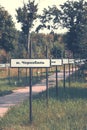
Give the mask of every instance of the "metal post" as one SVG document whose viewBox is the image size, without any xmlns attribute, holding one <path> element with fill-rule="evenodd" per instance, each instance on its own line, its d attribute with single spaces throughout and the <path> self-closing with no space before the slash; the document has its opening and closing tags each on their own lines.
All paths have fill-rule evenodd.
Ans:
<svg viewBox="0 0 87 130">
<path fill-rule="evenodd" d="M 48 68 L 46 68 L 46 100 L 47 98 L 46 102 L 47 100 L 47 107 L 48 105 L 48 99 L 49 95 L 48 90 Z M 48 47 L 46 45 L 46 58 L 48 58 Z"/>
<path fill-rule="evenodd" d="M 76 72 L 77 74 L 76 66 L 76 62 L 75 64 L 75 80 L 76 82 L 77 75 Z"/>
<path fill-rule="evenodd" d="M 58 97 L 58 77 L 57 70 L 58 72 L 57 67 L 56 65 L 56 67 L 56 97 Z"/>
<path fill-rule="evenodd" d="M 70 80 L 71 82 L 70 77 L 70 67 L 71 65 L 69 63 L 69 88 L 70 86 Z"/>
<path fill-rule="evenodd" d="M 10 75 L 10 67 L 8 66 L 7 65 L 8 77 L 9 84 L 11 84 Z M 9 53 L 7 58 L 8 64 L 10 60 L 9 55 Z"/>
<path fill-rule="evenodd" d="M 10 67 L 8 67 L 8 76 L 9 84 L 11 84 L 10 77 Z"/>
<path fill-rule="evenodd" d="M 20 76 L 20 68 L 18 68 L 18 84 L 19 86 Z"/>
<path fill-rule="evenodd" d="M 73 63 L 72 65 L 72 81 L 73 79 Z"/>
<path fill-rule="evenodd" d="M 65 65 L 64 63 L 63 70 L 63 76 L 64 80 L 63 85 L 65 90 Z"/>
<path fill-rule="evenodd" d="M 30 88 L 29 97 L 29 105 L 30 109 L 28 110 L 30 110 L 29 117 L 30 123 L 32 123 L 32 68 L 29 68 L 29 90 Z M 30 36 L 30 31 L 29 29 L 28 38 L 28 56 L 31 60 L 32 56 L 32 46 Z"/>
<path fill-rule="evenodd" d="M 58 77 L 57 73 L 58 69 L 57 71 L 57 65 L 56 67 L 56 97 L 58 97 Z M 56 60 L 57 58 L 57 49 L 56 51 Z"/>
<path fill-rule="evenodd" d="M 30 68 L 29 71 L 30 83 L 29 81 L 30 85 L 30 99 L 29 97 L 30 101 L 30 123 L 32 123 L 32 68 Z M 32 56 L 32 50 L 31 52 L 32 48 L 31 41 L 30 39 L 30 60 Z"/>
</svg>

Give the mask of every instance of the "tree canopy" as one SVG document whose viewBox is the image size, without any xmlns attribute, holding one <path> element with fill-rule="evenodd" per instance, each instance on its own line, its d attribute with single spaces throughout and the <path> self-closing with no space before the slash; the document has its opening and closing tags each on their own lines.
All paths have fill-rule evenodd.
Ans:
<svg viewBox="0 0 87 130">
<path fill-rule="evenodd" d="M 37 6 L 39 5 L 35 4 L 35 1 L 33 0 L 32 2 L 29 0 L 27 4 L 24 3 L 23 7 L 22 8 L 20 7 L 16 10 L 17 14 L 16 19 L 17 17 L 18 22 L 20 22 L 21 23 L 23 32 L 28 35 L 29 32 L 34 25 L 34 22 L 37 18 L 37 13 L 38 9 Z"/>
<path fill-rule="evenodd" d="M 87 25 L 87 2 L 83 1 L 85 0 L 80 0 L 78 1 L 68 1 L 62 5 L 61 6 L 62 12 L 61 10 L 62 14 L 61 12 L 62 16 L 61 14 L 62 23 L 63 27 L 69 28 L 68 29 L 67 37 L 66 40 L 67 38 L 66 42 L 68 47 L 74 54 L 78 54 L 81 53 L 81 46 L 83 46 L 84 45 L 82 41 L 83 38 L 84 40 L 87 29 L 85 32 L 85 28 Z M 86 42 L 85 46 L 87 44 Z"/>
<path fill-rule="evenodd" d="M 74 53 L 74 56 L 78 55 L 83 52 L 81 51 L 85 48 L 87 48 L 87 43 L 85 39 L 85 38 L 87 35 L 87 6 L 87 2 L 84 1 L 86 0 L 70 1 L 69 0 L 64 3 L 65 4 L 60 5 L 60 9 L 55 5 L 52 7 L 48 7 L 48 9 L 45 8 L 43 11 L 43 14 L 41 15 L 40 16 L 41 25 L 39 25 L 38 30 L 42 28 L 46 28 L 52 30 L 50 31 L 54 31 L 54 29 L 58 29 L 60 25 L 64 28 L 67 28 L 68 30 L 66 37 L 65 43 L 66 41 L 66 47 Z M 87 53 L 85 50 L 85 55 L 87 55 Z"/>
<path fill-rule="evenodd" d="M 29 48 L 30 40 L 30 33 L 32 28 L 33 28 L 35 20 L 36 20 L 38 16 L 37 13 L 38 9 L 37 6 L 39 5 L 35 4 L 35 0 L 32 1 L 28 0 L 28 2 L 26 5 L 25 2 L 22 8 L 19 7 L 16 11 L 17 13 L 16 19 L 17 17 L 18 22 L 20 22 L 22 26 L 22 30 L 24 34 L 25 40 L 25 44 L 26 52 L 30 53 L 29 52 Z"/>
<path fill-rule="evenodd" d="M 9 15 L 9 14 L 4 8 L 0 6 L 0 49 L 3 49 L 7 52 L 11 51 L 14 47 L 13 43 L 15 39 L 15 27 L 13 22 L 12 19 L 11 15 Z"/>
</svg>

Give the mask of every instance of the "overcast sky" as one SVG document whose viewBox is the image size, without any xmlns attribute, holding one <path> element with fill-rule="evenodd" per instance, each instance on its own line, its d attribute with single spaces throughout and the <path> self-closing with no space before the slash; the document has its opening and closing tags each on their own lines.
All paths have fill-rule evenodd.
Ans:
<svg viewBox="0 0 87 130">
<path fill-rule="evenodd" d="M 23 1 L 24 1 L 25 4 L 26 2 L 27 4 L 28 0 L 4 0 L 0 0 L 0 5 L 4 7 L 5 7 L 5 8 L 13 18 L 13 19 L 15 23 L 17 28 L 20 28 L 20 26 L 16 21 L 15 14 L 16 16 L 16 11 L 15 11 L 18 7 L 22 7 L 23 6 Z M 67 0 L 35 0 L 36 3 L 39 3 L 38 7 L 40 12 L 42 10 L 44 9 L 42 8 L 47 8 L 49 6 L 55 5 L 59 5 L 65 2 Z"/>
</svg>

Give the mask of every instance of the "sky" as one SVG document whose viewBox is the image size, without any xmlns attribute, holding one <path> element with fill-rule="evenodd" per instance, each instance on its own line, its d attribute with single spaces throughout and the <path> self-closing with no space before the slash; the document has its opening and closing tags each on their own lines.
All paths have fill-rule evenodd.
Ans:
<svg viewBox="0 0 87 130">
<path fill-rule="evenodd" d="M 16 16 L 15 18 L 16 14 L 16 11 L 14 10 L 18 9 L 18 8 L 23 6 L 23 2 L 26 3 L 29 1 L 27 0 L 0 0 L 0 5 L 5 8 L 5 11 L 6 9 L 13 18 L 13 20 L 17 29 L 20 30 L 21 27 L 19 23 L 17 23 Z M 65 0 L 35 0 L 36 3 L 40 3 L 38 5 L 39 12 L 42 12 L 40 11 L 44 9 L 42 8 L 47 8 L 49 6 L 55 5 L 59 6 L 59 5 L 64 3 L 65 2 L 67 1 Z M 59 32 L 64 32 L 65 31 L 66 33 L 66 30 L 59 30 Z"/>
</svg>

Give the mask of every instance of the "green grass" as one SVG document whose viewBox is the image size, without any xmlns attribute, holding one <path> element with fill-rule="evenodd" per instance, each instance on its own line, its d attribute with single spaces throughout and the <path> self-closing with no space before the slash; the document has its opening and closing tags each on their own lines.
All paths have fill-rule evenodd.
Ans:
<svg viewBox="0 0 87 130">
<path fill-rule="evenodd" d="M 86 83 L 81 83 L 83 84 L 77 82 L 72 84 L 71 88 L 67 87 L 68 83 L 66 85 L 66 89 L 64 90 L 62 86 L 59 87 L 59 91 L 58 96 L 57 98 L 55 92 L 56 92 L 55 88 L 50 88 L 49 91 L 49 99 L 48 106 L 47 108 L 46 99 L 46 94 L 47 93 L 43 92 L 33 97 L 33 103 L 32 101 L 33 111 L 33 121 L 31 125 L 29 123 L 29 101 L 25 101 L 24 103 L 12 108 L 4 117 L 0 119 L 0 126 L 1 130 L 87 130 L 87 92 Z"/>
<path fill-rule="evenodd" d="M 20 77 L 18 80 L 18 77 L 12 77 L 12 79 L 11 77 L 9 81 L 9 78 L 4 78 L 2 79 L 1 77 L 0 82 L 0 96 L 2 96 L 12 93 L 14 89 L 17 89 L 19 87 L 29 86 L 29 77 L 25 78 L 27 77 Z M 40 77 L 41 76 L 36 77 L 38 76 L 33 76 L 32 80 L 32 84 L 34 84 L 38 82 L 43 78 L 44 78 L 44 76 Z"/>
<path fill-rule="evenodd" d="M 21 104 L 17 106 L 11 108 L 9 112 L 2 118 L 0 118 L 0 130 L 87 130 L 87 83 L 81 78 L 79 74 L 78 75 L 78 79 L 77 77 L 76 82 L 74 78 L 73 79 L 74 73 L 71 77 L 71 84 L 69 88 L 68 78 L 67 80 L 65 90 L 63 87 L 63 83 L 61 82 L 59 83 L 58 92 L 58 98 L 56 95 L 56 87 L 51 88 L 49 89 L 49 93 L 48 106 L 47 103 L 46 96 L 46 92 L 39 93 L 39 94 L 34 96 L 33 98 L 32 105 L 33 119 L 32 124 L 30 124 L 29 117 L 29 101 L 27 100 L 25 101 Z"/>
</svg>

